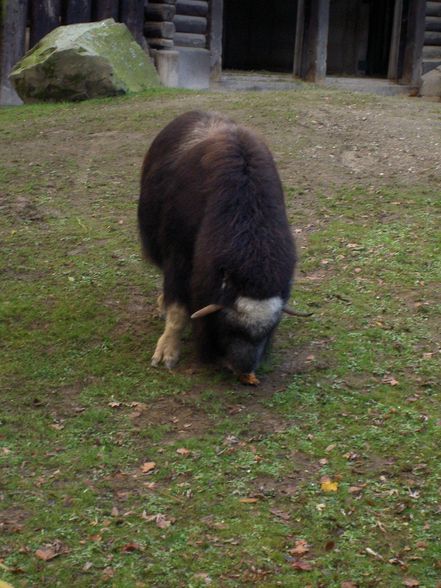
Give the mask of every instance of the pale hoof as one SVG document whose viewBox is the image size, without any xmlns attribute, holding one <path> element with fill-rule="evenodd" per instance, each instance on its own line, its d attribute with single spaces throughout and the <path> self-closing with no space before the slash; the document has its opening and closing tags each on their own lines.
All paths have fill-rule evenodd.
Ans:
<svg viewBox="0 0 441 588">
<path fill-rule="evenodd" d="M 166 339 L 162 336 L 159 340 L 154 354 L 151 361 L 151 365 L 154 367 L 158 367 L 163 362 L 167 369 L 172 369 L 177 363 L 179 359 L 180 351 L 179 344 L 172 340 Z"/>
</svg>

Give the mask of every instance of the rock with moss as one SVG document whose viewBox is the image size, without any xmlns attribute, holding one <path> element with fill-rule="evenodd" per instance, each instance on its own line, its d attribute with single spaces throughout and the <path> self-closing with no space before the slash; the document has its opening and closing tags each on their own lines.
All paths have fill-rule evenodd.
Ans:
<svg viewBox="0 0 441 588">
<path fill-rule="evenodd" d="M 125 25 L 109 19 L 100 22 L 61 26 L 49 33 L 15 65 L 10 75 L 17 92 L 24 102 L 45 101 L 75 101 L 93 98 L 126 94 L 160 86 L 160 82 L 156 71 L 148 56 L 136 42 Z"/>
</svg>

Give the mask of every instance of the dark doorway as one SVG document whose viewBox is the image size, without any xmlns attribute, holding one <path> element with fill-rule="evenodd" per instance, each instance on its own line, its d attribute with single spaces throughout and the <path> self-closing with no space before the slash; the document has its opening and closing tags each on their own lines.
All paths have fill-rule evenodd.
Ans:
<svg viewBox="0 0 441 588">
<path fill-rule="evenodd" d="M 223 51 L 223 67 L 227 69 L 256 70 L 262 70 L 284 72 L 292 72 L 293 68 L 296 26 L 297 0 L 274 0 L 270 3 L 266 0 L 225 0 L 224 4 Z"/>
<path fill-rule="evenodd" d="M 328 45 L 327 73 L 331 75 L 349 75 L 358 76 L 363 75 L 375 77 L 387 77 L 394 15 L 395 0 L 331 0 Z"/>
</svg>

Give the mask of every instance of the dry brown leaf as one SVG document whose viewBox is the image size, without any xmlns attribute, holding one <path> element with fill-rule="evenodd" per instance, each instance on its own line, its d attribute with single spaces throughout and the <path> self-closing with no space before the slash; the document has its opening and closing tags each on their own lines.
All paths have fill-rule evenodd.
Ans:
<svg viewBox="0 0 441 588">
<path fill-rule="evenodd" d="M 288 522 L 291 518 L 290 512 L 289 514 L 288 512 L 275 508 L 269 510 L 275 516 L 281 519 L 286 522 Z"/>
<path fill-rule="evenodd" d="M 183 448 L 178 448 L 176 451 L 176 453 L 184 457 L 190 456 L 191 452 L 189 449 L 182 447 Z"/>
<path fill-rule="evenodd" d="M 131 542 L 124 545 L 121 550 L 124 553 L 128 553 L 136 551 L 142 551 L 142 546 L 138 543 Z"/>
<path fill-rule="evenodd" d="M 288 552 L 292 555 L 304 555 L 304 554 L 309 552 L 310 551 L 310 547 L 307 542 L 308 541 L 302 540 L 297 540 L 295 543 L 295 547 L 291 548 Z"/>
<path fill-rule="evenodd" d="M 363 486 L 351 486 L 350 488 L 349 486 L 348 492 L 352 494 L 360 494 L 362 491 L 363 490 Z"/>
<path fill-rule="evenodd" d="M 328 445 L 325 450 L 325 452 L 331 452 L 334 448 L 335 450 L 336 445 L 335 443 Z"/>
<path fill-rule="evenodd" d="M 52 543 L 53 544 L 48 544 L 36 550 L 35 555 L 38 558 L 44 561 L 50 561 L 55 558 L 59 556 L 68 552 L 67 548 L 62 542 L 57 540 Z"/>
<path fill-rule="evenodd" d="M 296 570 L 301 571 L 309 571 L 313 569 L 313 567 L 312 563 L 307 561 L 301 560 L 295 560 L 295 561 L 291 563 L 291 567 Z"/>
<path fill-rule="evenodd" d="M 416 588 L 420 586 L 420 582 L 417 580 L 413 578 L 405 578 L 403 581 L 403 585 L 407 587 L 408 588 Z"/>
<path fill-rule="evenodd" d="M 258 499 L 256 498 L 243 498 L 239 499 L 239 502 L 244 503 L 254 503 L 258 502 Z"/>
<path fill-rule="evenodd" d="M 120 513 L 119 512 L 118 508 L 115 506 L 114 506 L 111 511 L 111 516 L 114 517 L 118 517 Z"/>
<path fill-rule="evenodd" d="M 357 588 L 357 584 L 351 581 L 345 581 L 341 583 L 341 588 Z"/>
<path fill-rule="evenodd" d="M 399 382 L 392 376 L 384 376 L 382 380 L 383 383 L 388 384 L 392 386 L 395 386 L 399 384 Z"/>
<path fill-rule="evenodd" d="M 144 462 L 140 467 L 141 472 L 144 473 L 148 473 L 152 471 L 156 467 L 156 463 L 154 462 Z"/>
<path fill-rule="evenodd" d="M 112 408 L 120 408 L 122 405 L 122 403 L 117 401 L 112 401 L 108 403 L 108 406 Z"/>
</svg>

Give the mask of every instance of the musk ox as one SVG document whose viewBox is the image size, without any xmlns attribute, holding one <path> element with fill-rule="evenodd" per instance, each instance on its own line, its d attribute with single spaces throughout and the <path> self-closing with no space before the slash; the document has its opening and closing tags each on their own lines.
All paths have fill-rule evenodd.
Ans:
<svg viewBox="0 0 441 588">
<path fill-rule="evenodd" d="M 296 259 L 295 248 L 286 213 L 281 183 L 272 155 L 263 141 L 251 131 L 218 113 L 194 111 L 179 116 L 166 126 L 153 141 L 143 163 L 138 215 L 140 235 L 145 256 L 164 272 L 163 293 L 158 300 L 166 317 L 165 329 L 158 341 L 152 360 L 154 367 L 163 362 L 170 369 L 179 359 L 181 334 L 190 317 L 201 360 L 217 360 L 232 370 L 246 383 L 259 383 L 254 373 L 264 357 L 289 297 Z"/>
</svg>

